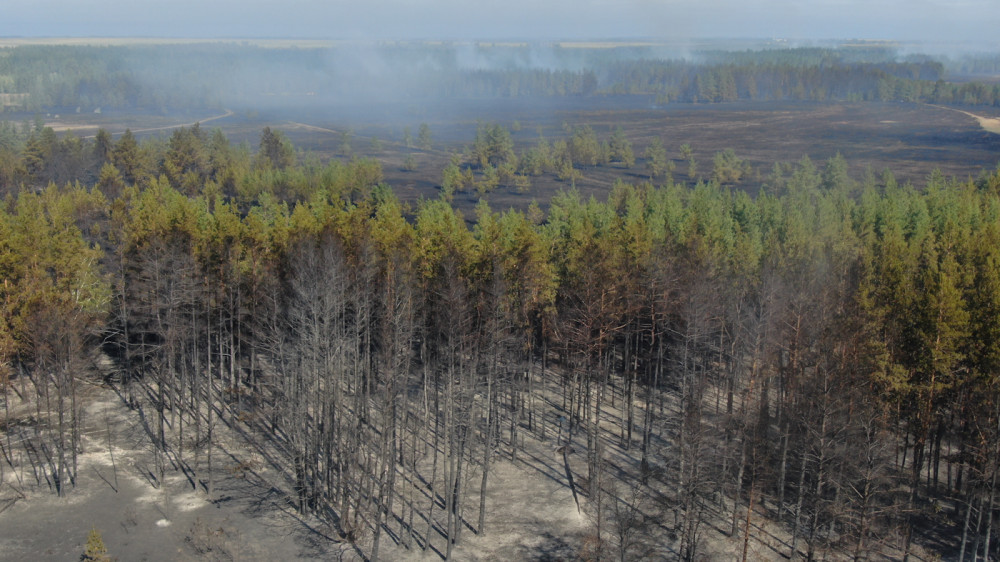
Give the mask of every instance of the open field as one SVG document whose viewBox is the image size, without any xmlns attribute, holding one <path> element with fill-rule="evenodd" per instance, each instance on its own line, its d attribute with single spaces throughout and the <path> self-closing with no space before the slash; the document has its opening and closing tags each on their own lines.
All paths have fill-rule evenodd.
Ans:
<svg viewBox="0 0 1000 562">
<path fill-rule="evenodd" d="M 472 143 L 479 122 L 498 122 L 510 128 L 517 121 L 521 130 L 512 134 L 517 152 L 536 144 L 540 134 L 550 141 L 568 138 L 564 126 L 590 125 L 603 141 L 620 125 L 633 145 L 638 162 L 629 170 L 616 165 L 584 168 L 576 186 L 582 193 L 602 197 L 618 177 L 630 182 L 648 181 L 642 154 L 654 137 L 659 136 L 676 166 L 674 179 L 690 183 L 710 177 L 713 154 L 729 148 L 752 165 L 755 172 L 738 187 L 756 193 L 776 162 L 791 162 L 808 155 L 817 165 L 840 152 L 848 162 L 852 176 L 859 180 L 868 166 L 877 174 L 888 168 L 901 180 L 921 185 L 934 169 L 958 178 L 975 177 L 982 169 L 993 170 L 1000 159 L 1000 135 L 985 131 L 973 116 L 942 108 L 916 104 L 866 104 L 780 103 L 705 105 L 680 104 L 658 107 L 630 98 L 593 98 L 543 102 L 538 105 L 519 101 L 470 103 L 445 109 L 414 104 L 398 108 L 403 125 L 388 126 L 375 117 L 345 111 L 342 115 L 317 113 L 312 118 L 274 114 L 276 124 L 293 120 L 336 131 L 352 130 L 351 145 L 354 154 L 382 159 L 387 180 L 405 200 L 434 196 L 449 155 Z M 524 207 L 533 199 L 544 202 L 558 190 L 571 187 L 550 174 L 532 179 L 532 188 L 523 194 L 504 187 L 489 196 L 495 207 Z M 342 136 L 290 124 L 282 128 L 297 146 L 332 156 L 347 156 L 338 149 Z M 409 126 L 414 136 L 419 122 L 428 123 L 434 140 L 433 150 L 406 149 L 402 144 L 402 127 Z M 688 163 L 679 154 L 680 145 L 690 144 L 699 167 L 695 176 L 688 175 Z M 402 160 L 411 151 L 418 165 L 414 171 L 403 171 Z M 372 136 L 382 140 L 383 152 L 370 151 Z M 479 195 L 469 192 L 467 201 L 456 203 L 471 208 Z M 254 132 L 246 132 L 242 138 L 253 143 Z"/>
</svg>

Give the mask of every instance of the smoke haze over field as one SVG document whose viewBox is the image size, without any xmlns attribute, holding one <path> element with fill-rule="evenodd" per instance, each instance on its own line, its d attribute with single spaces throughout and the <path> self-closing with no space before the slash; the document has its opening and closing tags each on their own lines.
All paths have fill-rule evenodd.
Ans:
<svg viewBox="0 0 1000 562">
<path fill-rule="evenodd" d="M 708 1 L 682 0 L 556 0 L 541 2 L 522 0 L 471 2 L 456 0 L 375 0 L 370 2 L 305 0 L 11 0 L 4 5 L 0 37 L 225 37 L 256 38 L 478 39 L 487 38 L 544 39 L 618 38 L 767 37 L 807 40 L 838 38 L 881 39 L 908 41 L 981 43 L 984 47 L 996 44 L 995 31 L 1000 25 L 1000 8 L 994 0 L 814 0 L 805 3 L 798 0 L 714 0 Z"/>
</svg>

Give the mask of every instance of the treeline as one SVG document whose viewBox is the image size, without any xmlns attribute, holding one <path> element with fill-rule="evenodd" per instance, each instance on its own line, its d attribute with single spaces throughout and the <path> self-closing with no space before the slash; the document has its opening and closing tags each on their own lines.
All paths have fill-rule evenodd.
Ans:
<svg viewBox="0 0 1000 562">
<path fill-rule="evenodd" d="M 765 49 L 734 52 L 698 51 L 686 59 L 655 48 L 549 47 L 536 45 L 477 45 L 416 43 L 333 46 L 321 48 L 283 48 L 217 43 L 181 45 L 99 47 L 95 46 L 23 46 L 0 49 L 0 94 L 28 95 L 9 108 L 24 110 L 92 111 L 98 109 L 124 109 L 160 112 L 229 107 L 255 107 L 295 99 L 380 99 L 500 97 L 549 97 L 603 94 L 640 94 L 656 96 L 660 101 L 711 102 L 778 100 L 916 101 L 993 106 L 1000 100 L 1000 86 L 987 83 L 949 83 L 947 70 L 953 68 L 964 75 L 989 72 L 992 58 L 982 57 L 946 64 L 927 56 L 900 56 L 892 49 L 876 47 Z"/>
<path fill-rule="evenodd" d="M 540 96 L 583 95 L 597 89 L 593 72 L 585 70 L 589 60 L 603 60 L 594 49 L 543 49 L 524 47 L 480 47 L 446 44 L 352 44 L 320 48 L 292 48 L 220 43 L 145 46 L 20 46 L 0 49 L 0 94 L 28 94 L 22 104 L 11 103 L 10 109 L 36 111 L 53 108 L 89 112 L 98 109 L 125 109 L 151 111 L 183 111 L 275 103 L 275 97 L 311 95 L 355 99 L 375 94 L 394 99 L 417 97 Z M 496 68 L 513 69 L 513 76 Z"/>
<path fill-rule="evenodd" d="M 220 107 L 219 91 L 204 79 L 209 69 L 197 64 L 206 53 L 205 47 L 180 45 L 156 47 L 142 46 L 118 47 L 37 45 L 0 48 L 0 93 L 29 94 L 23 104 L 11 108 L 32 111 L 55 109 L 88 112 L 103 109 L 138 109 L 150 111 L 179 111 Z M 224 52 L 208 61 L 218 66 L 210 72 L 232 72 L 223 64 L 226 57 Z"/>
<path fill-rule="evenodd" d="M 536 69 L 519 69 L 506 71 L 486 70 L 463 71 L 457 74 L 445 77 L 445 81 L 435 85 L 434 89 L 424 92 L 425 96 L 440 95 L 451 97 L 548 97 L 592 95 L 598 91 L 598 82 L 595 72 L 591 70 L 579 71 Z"/>
<path fill-rule="evenodd" d="M 374 560 L 386 535 L 405 548 L 438 548 L 447 558 L 465 528 L 486 533 L 491 467 L 501 458 L 518 459 L 526 437 L 572 444 L 587 461 L 578 486 L 596 516 L 593 550 L 630 556 L 622 505 L 660 505 L 665 549 L 687 560 L 698 559 L 710 523 L 749 546 L 762 509 L 788 535 L 787 555 L 841 552 L 862 559 L 875 550 L 910 551 L 930 519 L 947 544 L 967 557 L 996 555 L 1000 347 L 1000 173 L 961 183 L 933 174 L 922 189 L 897 184 L 890 173 L 852 179 L 842 158 L 778 166 L 757 198 L 711 183 L 617 184 L 604 202 L 564 192 L 552 200 L 547 214 L 478 207 L 473 227 L 442 198 L 406 209 L 365 163 L 299 164 L 281 134 L 265 129 L 257 153 L 240 155 L 215 135 L 185 128 L 169 140 L 170 161 L 157 172 L 124 165 L 129 144 L 114 143 L 102 169 L 115 180 L 10 193 L 0 215 L 0 269 L 4 278 L 0 346 L 5 408 L 2 478 L 23 478 L 27 462 L 36 484 L 63 492 L 76 479 L 81 407 L 76 391 L 104 354 L 113 362 L 103 373 L 143 415 L 156 448 L 160 479 L 171 461 L 211 495 L 221 462 L 213 440 L 221 424 L 242 430 L 243 439 L 284 476 L 298 510 L 326 519 Z M 241 197 L 225 188 L 218 157 L 184 159 L 185 147 L 214 145 L 261 179 L 256 192 Z M 509 153 L 489 151 L 491 130 L 483 127 L 477 154 L 483 166 L 502 165 Z M 35 403 L 37 412 L 29 426 L 10 418 L 14 403 Z M 605 452 L 608 438 L 633 455 L 611 460 Z"/>
<path fill-rule="evenodd" d="M 975 82 L 951 83 L 944 80 L 942 64 L 938 63 L 821 64 L 808 66 L 751 63 L 737 64 L 700 65 L 682 61 L 631 61 L 617 63 L 608 69 L 603 79 L 606 91 L 616 94 L 653 94 L 661 104 L 673 101 L 707 103 L 776 100 L 843 101 L 899 101 L 975 105 L 996 105 L 1000 99 L 1000 86 Z"/>
<path fill-rule="evenodd" d="M 931 56 L 917 54 L 903 55 L 896 46 L 890 43 L 868 42 L 857 42 L 825 47 L 783 47 L 773 46 L 769 48 L 736 50 L 704 49 L 695 52 L 694 57 L 705 64 L 718 65 L 734 64 L 739 65 L 759 64 L 796 67 L 870 65 L 891 68 L 895 66 L 901 66 L 905 68 L 925 68 L 928 72 L 939 73 L 943 70 L 942 65 Z M 921 79 L 936 79 L 925 74 Z M 916 78 L 921 76 L 910 76 Z"/>
<path fill-rule="evenodd" d="M 981 75 L 991 77 L 994 81 L 997 74 L 1000 74 L 1000 56 L 994 54 L 980 53 L 980 54 L 960 56 L 948 61 L 948 68 L 959 75 L 974 76 Z"/>
</svg>

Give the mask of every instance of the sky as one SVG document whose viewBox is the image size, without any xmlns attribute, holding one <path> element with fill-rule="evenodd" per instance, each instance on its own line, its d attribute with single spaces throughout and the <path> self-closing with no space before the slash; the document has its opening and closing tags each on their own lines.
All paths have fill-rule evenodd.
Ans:
<svg viewBox="0 0 1000 562">
<path fill-rule="evenodd" d="M 659 40 L 710 38 L 752 38 L 800 40 L 856 39 L 997 44 L 1000 27 L 1000 2 L 996 0 L 367 0 L 0 0 L 0 37 L 110 37 L 388 39 L 515 39 L 548 40 L 645 38 Z"/>
</svg>

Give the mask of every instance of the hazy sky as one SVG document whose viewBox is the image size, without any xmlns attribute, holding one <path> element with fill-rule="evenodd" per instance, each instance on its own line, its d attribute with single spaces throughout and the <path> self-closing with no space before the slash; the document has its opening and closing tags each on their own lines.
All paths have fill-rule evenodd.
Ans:
<svg viewBox="0 0 1000 562">
<path fill-rule="evenodd" d="M 435 38 L 450 39 L 517 38 L 528 39 L 621 38 L 646 37 L 656 39 L 696 38 L 883 39 L 936 42 L 952 41 L 996 43 L 1000 24 L 1000 0 L 369 0 L 0 0 L 0 37 L 24 36 L 28 37 L 51 36 L 303 38 L 334 39 L 342 38 L 403 39 Z"/>
</svg>

